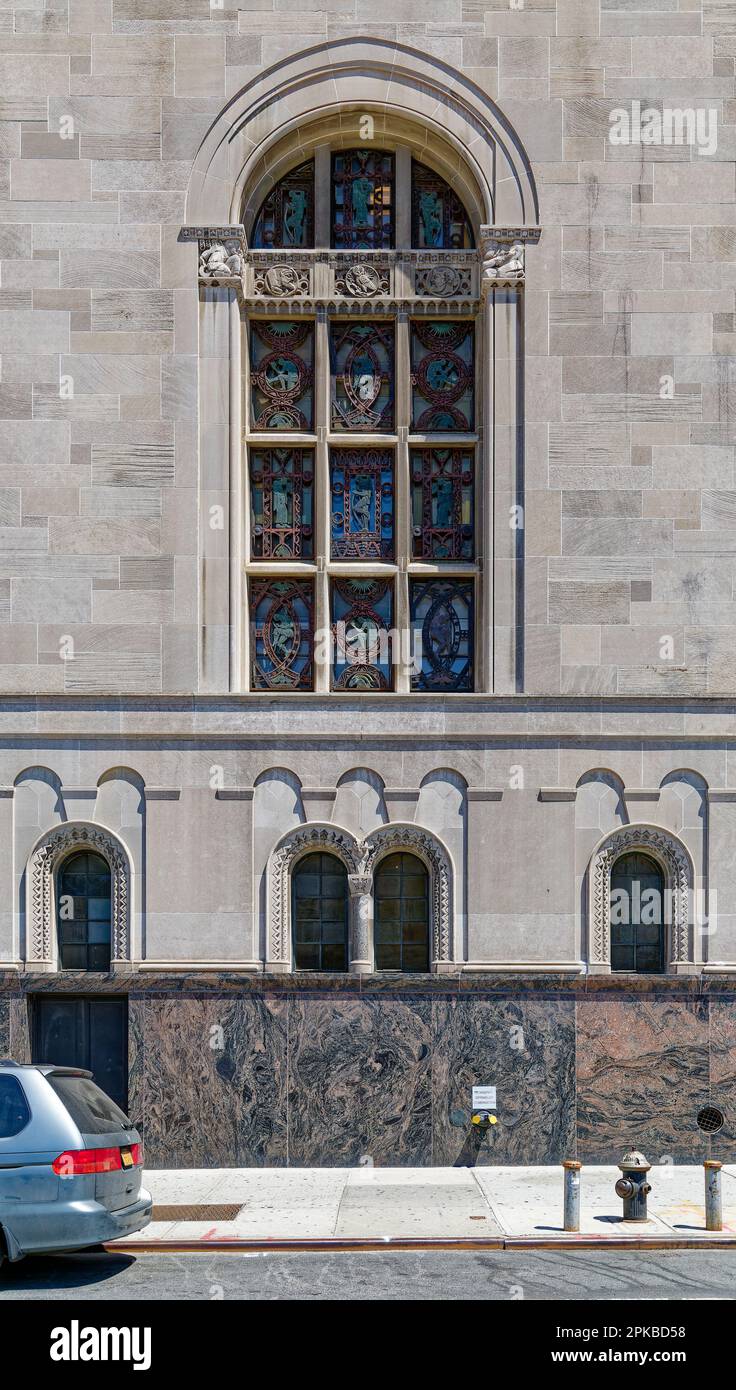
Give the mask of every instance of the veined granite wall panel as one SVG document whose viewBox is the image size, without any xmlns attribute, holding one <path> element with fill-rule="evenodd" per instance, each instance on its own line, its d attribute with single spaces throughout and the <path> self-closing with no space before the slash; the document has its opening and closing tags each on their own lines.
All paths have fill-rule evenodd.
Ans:
<svg viewBox="0 0 736 1390">
<path fill-rule="evenodd" d="M 297 1167 L 314 1165 L 351 1166 L 370 1161 L 377 1165 L 426 1166 L 432 1162 L 431 1007 L 430 999 L 408 995 L 396 997 L 351 998 L 330 993 L 322 995 L 305 994 L 289 1000 L 289 1164 Z"/>
<path fill-rule="evenodd" d="M 9 1001 L 9 1034 L 10 1054 L 14 1060 L 20 1063 L 26 1063 L 32 1061 L 31 1034 L 31 1019 L 29 1001 L 25 995 L 12 994 Z"/>
<path fill-rule="evenodd" d="M 182 980 L 142 981 L 129 1002 L 130 1114 L 144 1133 L 149 1167 L 290 1166 L 466 1166 L 555 1164 L 575 1155 L 584 1163 L 614 1163 L 633 1142 L 653 1161 L 698 1162 L 709 1155 L 731 1163 L 736 1157 L 736 990 L 696 991 L 692 982 L 672 981 L 669 991 L 645 986 L 591 989 L 582 978 L 573 984 L 545 981 L 428 982 L 411 991 L 387 981 L 357 982 L 351 987 L 325 980 L 309 988 L 290 976 L 268 985 L 230 975 L 187 994 Z M 30 1061 L 29 1006 L 33 999 L 13 982 L 0 988 L 0 1052 Z M 470 1125 L 472 1085 L 496 1085 L 498 1125 L 484 1136 Z M 724 1110 L 727 1122 L 721 1134 L 708 1138 L 696 1128 L 697 1110 L 708 1101 Z M 112 983 L 100 977 L 86 993 L 110 993 Z M 49 978 L 33 985 L 45 994 L 60 990 Z M 69 994 L 80 993 L 79 977 L 67 981 Z M 119 979 L 111 992 L 125 994 L 129 985 Z"/>
<path fill-rule="evenodd" d="M 131 1069 L 129 1107 L 133 1119 L 143 1133 L 148 1163 L 152 1167 L 284 1166 L 287 1153 L 286 1099 L 286 1000 L 264 995 L 249 995 L 236 998 L 131 999 L 129 1035 Z"/>
<path fill-rule="evenodd" d="M 709 999 L 710 1017 L 710 1101 L 724 1112 L 725 1127 L 711 1139 L 712 1157 L 731 1163 L 736 1160 L 736 999 L 714 996 Z"/>
<path fill-rule="evenodd" d="M 694 1163 L 708 1157 L 708 1143 L 695 1123 L 698 1110 L 709 1098 L 709 1001 L 650 997 L 624 999 L 598 996 L 577 1001 L 577 1069 L 578 1157 L 584 1162 L 599 1163 L 615 1161 L 632 1142 L 655 1164 L 672 1160 Z"/>
<path fill-rule="evenodd" d="M 433 1041 L 432 1062 L 433 1120 L 433 1163 L 437 1165 L 494 1165 L 559 1163 L 573 1152 L 575 1129 L 575 1005 L 572 999 L 492 998 L 474 996 L 432 1001 Z M 499 1123 L 481 1136 L 471 1122 L 473 1085 L 496 1085 Z"/>
</svg>

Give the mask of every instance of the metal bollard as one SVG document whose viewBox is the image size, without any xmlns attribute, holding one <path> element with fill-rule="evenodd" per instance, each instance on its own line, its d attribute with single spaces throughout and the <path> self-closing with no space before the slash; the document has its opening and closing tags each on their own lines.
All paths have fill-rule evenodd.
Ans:
<svg viewBox="0 0 736 1390">
<path fill-rule="evenodd" d="M 565 1231 L 574 1232 L 579 1232 L 580 1226 L 580 1178 L 581 1162 L 568 1160 L 563 1162 L 564 1178 L 564 1213 L 563 1222 Z"/>
<path fill-rule="evenodd" d="M 705 1177 L 705 1202 L 706 1230 L 711 1231 L 722 1231 L 722 1223 L 721 1162 L 707 1159 L 704 1163 Z"/>
</svg>

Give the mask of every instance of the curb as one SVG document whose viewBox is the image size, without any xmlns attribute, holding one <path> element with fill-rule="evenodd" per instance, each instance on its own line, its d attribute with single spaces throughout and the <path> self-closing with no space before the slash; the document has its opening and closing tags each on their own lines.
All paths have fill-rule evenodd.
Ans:
<svg viewBox="0 0 736 1390">
<path fill-rule="evenodd" d="M 211 1240 L 126 1241 L 105 1243 L 106 1252 L 114 1254 L 194 1253 L 287 1252 L 417 1250 L 592 1250 L 677 1250 L 736 1249 L 736 1235 L 715 1233 L 690 1237 L 643 1236 L 604 1237 L 572 1234 L 540 1238 L 533 1236 L 445 1237 L 368 1237 L 266 1238 L 219 1237 Z"/>
</svg>

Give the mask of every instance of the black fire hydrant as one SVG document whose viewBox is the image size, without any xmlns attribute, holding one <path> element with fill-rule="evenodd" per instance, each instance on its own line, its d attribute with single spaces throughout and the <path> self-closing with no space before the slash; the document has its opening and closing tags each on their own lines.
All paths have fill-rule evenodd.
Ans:
<svg viewBox="0 0 736 1390">
<path fill-rule="evenodd" d="M 632 1150 L 625 1154 L 618 1166 L 623 1175 L 615 1184 L 616 1194 L 623 1199 L 623 1221 L 647 1221 L 647 1198 L 652 1188 L 646 1178 L 651 1166 L 641 1152 Z"/>
</svg>

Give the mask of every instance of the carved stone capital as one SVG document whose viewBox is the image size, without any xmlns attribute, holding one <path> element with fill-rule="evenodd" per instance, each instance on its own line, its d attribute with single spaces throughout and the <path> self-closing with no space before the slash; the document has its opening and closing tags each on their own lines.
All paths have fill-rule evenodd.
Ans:
<svg viewBox="0 0 736 1390">
<path fill-rule="evenodd" d="M 245 233 L 242 225 L 237 224 L 230 226 L 188 226 L 181 229 L 179 236 L 180 241 L 197 241 L 199 253 L 198 275 L 201 282 L 211 285 L 230 284 L 234 282 L 241 285 L 245 271 Z"/>
<path fill-rule="evenodd" d="M 541 232 L 540 228 L 518 228 L 481 226 L 479 242 L 482 260 L 481 275 L 481 295 L 487 294 L 491 289 L 506 285 L 513 285 L 523 282 L 525 274 L 525 245 L 538 242 Z"/>
<path fill-rule="evenodd" d="M 348 887 L 351 897 L 358 897 L 365 896 L 371 893 L 372 887 L 372 876 L 368 874 L 348 874 Z"/>
</svg>

